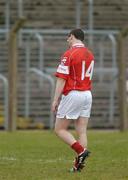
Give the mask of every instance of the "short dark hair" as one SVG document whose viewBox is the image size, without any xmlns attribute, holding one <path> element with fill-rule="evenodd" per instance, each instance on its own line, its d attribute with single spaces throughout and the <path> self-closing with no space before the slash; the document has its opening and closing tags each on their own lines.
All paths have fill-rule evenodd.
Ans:
<svg viewBox="0 0 128 180">
<path fill-rule="evenodd" d="M 75 38 L 80 40 L 83 41 L 84 39 L 84 32 L 80 29 L 74 29 L 69 33 L 69 37 L 71 34 L 75 36 Z"/>
</svg>

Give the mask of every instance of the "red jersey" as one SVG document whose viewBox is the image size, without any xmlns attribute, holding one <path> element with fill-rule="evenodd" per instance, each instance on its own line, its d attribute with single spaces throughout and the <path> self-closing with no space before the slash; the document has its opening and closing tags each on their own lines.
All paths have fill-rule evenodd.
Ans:
<svg viewBox="0 0 128 180">
<path fill-rule="evenodd" d="M 75 44 L 75 45 L 65 52 L 61 58 L 61 62 L 59 65 L 55 74 L 56 77 L 62 78 L 66 80 L 66 82 L 63 90 L 63 94 L 66 95 L 72 90 L 78 90 L 80 91 L 91 90 L 91 86 L 92 80 L 91 82 L 93 72 L 94 62 L 94 57 L 92 53 L 83 45 L 85 44 Z"/>
</svg>

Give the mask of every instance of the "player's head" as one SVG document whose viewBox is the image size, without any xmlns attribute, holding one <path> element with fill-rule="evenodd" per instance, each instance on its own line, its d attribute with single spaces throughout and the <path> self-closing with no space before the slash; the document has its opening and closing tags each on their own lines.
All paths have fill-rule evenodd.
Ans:
<svg viewBox="0 0 128 180">
<path fill-rule="evenodd" d="M 69 46 L 73 46 L 71 45 L 76 41 L 82 41 L 83 43 L 84 39 L 84 32 L 80 29 L 74 29 L 69 33 L 68 37 L 67 42 L 68 40 Z"/>
</svg>

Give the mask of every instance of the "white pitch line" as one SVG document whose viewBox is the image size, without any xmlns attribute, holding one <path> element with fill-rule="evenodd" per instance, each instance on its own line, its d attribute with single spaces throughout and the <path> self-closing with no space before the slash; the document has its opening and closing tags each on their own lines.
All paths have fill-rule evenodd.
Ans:
<svg viewBox="0 0 128 180">
<path fill-rule="evenodd" d="M 47 163 L 65 162 L 72 162 L 72 160 L 60 158 L 56 159 L 46 159 L 48 160 L 40 159 L 35 159 L 37 160 L 29 159 L 24 159 L 25 162 L 32 163 L 39 162 L 40 164 L 40 162 L 48 164 Z M 0 157 L 0 160 L 7 161 L 20 161 L 20 159 L 12 157 Z"/>
<path fill-rule="evenodd" d="M 14 161 L 18 160 L 17 159 L 13 157 L 0 157 L 0 161 L 1 160 Z"/>
</svg>

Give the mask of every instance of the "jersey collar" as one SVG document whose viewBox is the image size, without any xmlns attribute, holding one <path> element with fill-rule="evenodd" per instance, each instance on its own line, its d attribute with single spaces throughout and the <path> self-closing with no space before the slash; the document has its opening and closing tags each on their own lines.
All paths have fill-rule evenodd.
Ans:
<svg viewBox="0 0 128 180">
<path fill-rule="evenodd" d="M 82 43 L 76 43 L 71 47 L 84 47 L 86 46 Z"/>
</svg>

